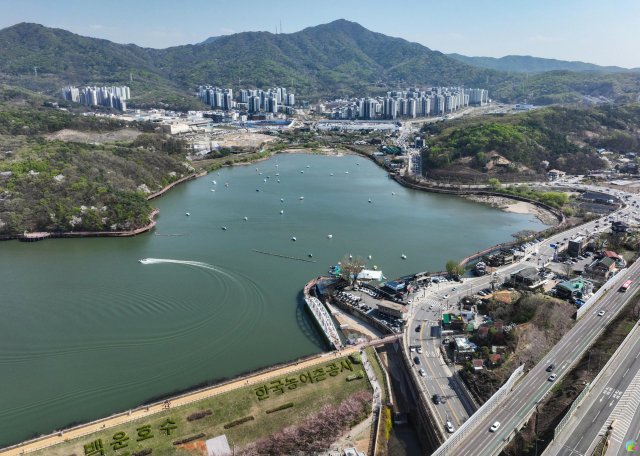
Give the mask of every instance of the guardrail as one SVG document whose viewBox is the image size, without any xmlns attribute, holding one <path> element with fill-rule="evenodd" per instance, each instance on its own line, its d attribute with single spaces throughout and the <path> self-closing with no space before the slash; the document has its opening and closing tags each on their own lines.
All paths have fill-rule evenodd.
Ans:
<svg viewBox="0 0 640 456">
<path fill-rule="evenodd" d="M 565 416 L 556 427 L 554 431 L 554 440 L 562 430 L 572 415 L 575 410 L 582 401 L 587 395 L 591 388 L 591 384 L 587 384 L 585 388 L 576 398 L 571 405 L 570 408 Z"/>
<path fill-rule="evenodd" d="M 619 271 L 616 275 L 612 277 L 590 298 L 577 310 L 576 315 L 576 320 L 580 319 L 602 296 L 605 292 L 611 289 L 626 273 L 628 269 L 626 268 Z"/>
<path fill-rule="evenodd" d="M 511 375 L 505 384 L 474 413 L 466 422 L 462 424 L 454 434 L 431 455 L 434 456 L 444 456 L 449 454 L 464 439 L 475 430 L 478 424 L 496 408 L 509 394 L 513 386 L 518 379 L 524 373 L 524 364 L 521 364 Z"/>
</svg>

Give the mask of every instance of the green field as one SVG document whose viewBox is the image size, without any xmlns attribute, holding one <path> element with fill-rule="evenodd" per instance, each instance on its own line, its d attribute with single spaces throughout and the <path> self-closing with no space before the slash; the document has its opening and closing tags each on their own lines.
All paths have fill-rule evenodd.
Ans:
<svg viewBox="0 0 640 456">
<path fill-rule="evenodd" d="M 128 456 L 148 448 L 153 448 L 152 455 L 182 455 L 197 454 L 192 451 L 174 446 L 172 442 L 202 433 L 206 435 L 196 440 L 206 440 L 226 433 L 230 445 L 242 446 L 289 426 L 300 424 L 306 416 L 327 404 L 337 405 L 357 391 L 372 390 L 367 378 L 346 382 L 347 376 L 361 369 L 360 365 L 347 363 L 347 358 L 334 358 L 328 357 L 325 362 L 315 366 L 310 370 L 301 370 L 282 377 L 283 392 L 272 390 L 280 386 L 267 381 L 266 386 L 270 388 L 269 397 L 260 400 L 256 391 L 261 385 L 255 384 L 152 415 L 147 419 L 143 418 L 33 453 L 37 455 L 60 456 L 95 454 L 85 451 L 85 446 L 101 440 L 105 455 Z M 186 417 L 196 412 L 211 409 L 211 414 L 201 419 L 189 422 Z M 254 419 L 224 430 L 224 425 L 251 415 Z M 124 437 L 129 439 L 122 442 L 128 445 L 114 451 L 114 436 Z M 268 414 L 266 411 L 292 401 L 295 406 Z M 289 389 L 287 379 L 297 379 L 296 389 Z M 327 374 L 333 362 L 337 368 L 333 376 Z M 314 371 L 319 368 L 324 368 L 324 380 L 319 372 Z M 308 373 L 313 378 L 313 382 L 307 381 Z"/>
</svg>

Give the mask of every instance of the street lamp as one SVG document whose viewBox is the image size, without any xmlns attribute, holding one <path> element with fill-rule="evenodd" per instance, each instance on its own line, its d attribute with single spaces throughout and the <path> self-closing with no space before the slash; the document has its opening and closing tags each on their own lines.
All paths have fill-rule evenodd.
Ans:
<svg viewBox="0 0 640 456">
<path fill-rule="evenodd" d="M 538 441 L 540 441 L 544 442 L 544 440 L 536 439 L 536 456 L 538 455 L 537 444 Z"/>
</svg>

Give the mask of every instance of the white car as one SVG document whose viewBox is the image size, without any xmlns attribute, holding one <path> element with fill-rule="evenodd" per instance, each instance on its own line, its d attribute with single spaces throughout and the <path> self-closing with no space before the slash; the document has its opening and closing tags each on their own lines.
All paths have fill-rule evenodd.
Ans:
<svg viewBox="0 0 640 456">
<path fill-rule="evenodd" d="M 548 379 L 548 381 L 553 382 L 557 377 L 557 373 L 556 375 L 555 373 L 551 375 Z"/>
<path fill-rule="evenodd" d="M 500 426 L 500 422 L 497 422 L 497 421 L 491 426 L 490 431 L 495 433 Z"/>
<path fill-rule="evenodd" d="M 416 350 L 416 348 L 415 347 L 411 347 L 410 350 L 411 352 L 415 352 Z"/>
<path fill-rule="evenodd" d="M 419 374 L 424 377 L 426 374 L 425 370 L 421 368 L 420 370 L 419 368 Z"/>
<path fill-rule="evenodd" d="M 603 310 L 599 312 L 598 315 L 599 316 L 603 316 L 605 313 L 605 311 Z"/>
<path fill-rule="evenodd" d="M 449 297 L 449 295 L 447 294 L 445 294 L 442 299 L 448 299 Z"/>
<path fill-rule="evenodd" d="M 448 432 L 450 433 L 454 433 L 454 429 L 451 423 L 452 422 L 447 421 L 445 426 Z"/>
<path fill-rule="evenodd" d="M 422 354 L 422 348 L 417 348 L 417 353 Z"/>
</svg>

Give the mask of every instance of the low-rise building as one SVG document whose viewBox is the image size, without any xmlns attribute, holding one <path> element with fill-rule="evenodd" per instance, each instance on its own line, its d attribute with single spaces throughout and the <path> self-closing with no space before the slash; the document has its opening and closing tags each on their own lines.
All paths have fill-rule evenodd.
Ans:
<svg viewBox="0 0 640 456">
<path fill-rule="evenodd" d="M 568 241 L 568 246 L 567 251 L 571 256 L 576 257 L 582 254 L 583 250 L 588 243 L 589 242 L 589 238 L 585 236 L 579 236 L 574 239 Z"/>
<path fill-rule="evenodd" d="M 563 177 L 566 175 L 566 172 L 561 171 L 556 169 L 554 169 L 547 172 L 547 176 L 551 179 L 555 179 Z"/>
<path fill-rule="evenodd" d="M 537 268 L 533 267 L 527 267 L 522 269 L 511 274 L 511 277 L 514 283 L 529 288 L 534 288 L 544 284 L 548 281 L 540 276 Z"/>
<path fill-rule="evenodd" d="M 507 250 L 503 250 L 489 257 L 488 263 L 492 266 L 496 267 L 511 264 L 515 261 L 515 255 Z"/>
<path fill-rule="evenodd" d="M 389 316 L 395 318 L 406 320 L 407 316 L 408 305 L 385 300 L 382 300 L 377 303 L 378 309 L 378 313 Z"/>
<path fill-rule="evenodd" d="M 612 233 L 617 236 L 621 236 L 631 231 L 630 230 L 629 225 L 624 222 L 618 221 L 612 223 Z"/>
<path fill-rule="evenodd" d="M 612 258 L 605 256 L 600 259 L 595 261 L 586 267 L 584 270 L 594 278 L 601 278 L 606 280 L 614 273 L 616 265 L 616 261 Z"/>
<path fill-rule="evenodd" d="M 567 299 L 571 298 L 578 299 L 583 299 L 592 294 L 593 286 L 591 281 L 581 278 L 577 278 L 559 283 L 556 287 L 556 295 L 563 299 Z"/>
<path fill-rule="evenodd" d="M 454 336 L 454 341 L 458 354 L 470 354 L 474 353 L 477 346 L 469 341 L 465 336 Z"/>
<path fill-rule="evenodd" d="M 476 372 L 483 369 L 484 363 L 482 359 L 473 359 L 472 362 L 472 366 L 474 370 Z"/>
</svg>

